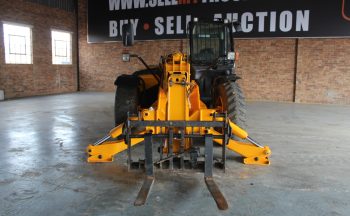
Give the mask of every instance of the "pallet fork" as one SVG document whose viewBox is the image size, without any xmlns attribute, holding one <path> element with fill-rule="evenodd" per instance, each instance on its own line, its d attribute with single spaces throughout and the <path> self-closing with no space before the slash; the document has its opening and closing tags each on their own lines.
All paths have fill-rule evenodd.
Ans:
<svg viewBox="0 0 350 216">
<path fill-rule="evenodd" d="M 113 161 L 113 156 L 126 149 L 128 153 L 128 164 L 130 169 L 133 163 L 131 151 L 133 146 L 138 144 L 144 142 L 144 147 L 145 159 L 144 163 L 146 176 L 143 184 L 134 203 L 135 206 L 144 205 L 154 180 L 154 166 L 157 164 L 169 163 L 169 168 L 173 169 L 173 158 L 180 158 L 180 168 L 184 168 L 184 151 L 174 154 L 172 149 L 173 145 L 172 141 L 176 140 L 183 147 L 186 139 L 202 139 L 205 145 L 204 156 L 205 160 L 204 165 L 204 180 L 219 209 L 224 210 L 228 208 L 227 201 L 219 189 L 213 178 L 213 143 L 214 141 L 222 146 L 222 156 L 220 160 L 220 165 L 225 171 L 226 153 L 227 148 L 241 154 L 244 158 L 243 162 L 246 164 L 268 165 L 271 152 L 268 146 L 263 147 L 253 140 L 240 128 L 225 118 L 226 114 L 213 113 L 217 120 L 209 121 L 148 121 L 132 118 L 124 124 L 120 125 L 112 130 L 108 135 L 94 144 L 88 146 L 88 162 L 109 162 Z M 154 162 L 153 149 L 156 144 L 155 139 L 168 139 L 168 148 L 167 157 L 163 158 L 164 152 L 160 152 L 160 157 L 158 161 Z M 156 133 L 152 130 L 146 130 L 133 135 L 132 130 L 134 127 L 155 127 L 162 128 L 162 131 L 167 131 L 167 133 Z M 245 143 L 236 141 L 232 139 L 232 134 L 247 139 L 252 143 Z M 188 134 L 183 133 L 187 128 L 191 128 Z M 220 128 L 223 133 L 220 133 L 213 128 Z M 195 130 L 202 126 L 202 133 Z M 106 141 L 112 138 L 119 138 L 114 141 Z M 176 128 L 179 133 L 173 133 Z M 164 143 L 159 146 L 164 148 Z"/>
</svg>

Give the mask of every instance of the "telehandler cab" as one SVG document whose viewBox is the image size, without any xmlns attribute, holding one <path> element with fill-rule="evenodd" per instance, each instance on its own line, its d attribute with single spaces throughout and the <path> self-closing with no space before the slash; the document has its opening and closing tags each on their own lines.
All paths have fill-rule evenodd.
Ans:
<svg viewBox="0 0 350 216">
<path fill-rule="evenodd" d="M 216 158 L 219 162 L 220 167 L 225 170 L 226 150 L 231 150 L 243 156 L 243 163 L 248 164 L 268 165 L 271 152 L 268 146 L 262 146 L 251 138 L 245 130 L 246 114 L 244 97 L 241 89 L 236 81 L 240 78 L 235 74 L 235 62 L 237 55 L 234 49 L 234 44 L 232 28 L 239 26 L 235 23 L 230 23 L 221 21 L 199 22 L 196 19 L 188 24 L 189 44 L 189 55 L 179 52 L 175 52 L 166 56 L 162 56 L 158 67 L 149 67 L 140 56 L 127 53 L 123 54 L 123 61 L 128 61 L 132 58 L 137 58 L 145 65 L 146 69 L 137 71 L 130 75 L 120 75 L 115 82 L 117 87 L 115 99 L 115 127 L 104 137 L 95 143 L 88 146 L 88 162 L 113 162 L 113 156 L 127 149 L 129 167 L 144 165 L 146 178 L 134 204 L 141 205 L 145 203 L 151 187 L 154 181 L 154 167 L 173 169 L 177 163 L 180 169 L 188 166 L 192 168 L 198 168 L 202 164 L 204 168 L 204 178 L 208 188 L 217 204 L 218 208 L 223 210 L 228 208 L 227 201 L 217 186 L 213 178 L 213 142 L 221 145 L 221 158 Z M 144 144 L 145 159 L 138 162 L 133 162 L 131 153 L 132 147 L 143 142 Z M 134 41 L 133 27 L 129 24 L 123 26 L 123 42 L 125 46 L 131 46 Z M 158 146 L 159 157 L 155 160 L 153 149 Z M 201 146 L 204 150 L 203 155 L 200 151 Z M 245 139 L 249 142 L 241 142 Z M 205 162 L 201 163 L 200 158 Z"/>
</svg>

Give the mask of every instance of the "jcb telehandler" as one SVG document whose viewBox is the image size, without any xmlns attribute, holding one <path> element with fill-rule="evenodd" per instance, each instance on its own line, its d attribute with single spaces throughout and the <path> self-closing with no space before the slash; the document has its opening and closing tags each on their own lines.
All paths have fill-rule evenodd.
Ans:
<svg viewBox="0 0 350 216">
<path fill-rule="evenodd" d="M 189 55 L 179 52 L 172 53 L 166 56 L 162 56 L 158 67 L 149 67 L 139 55 L 124 53 L 123 61 L 129 61 L 131 57 L 137 57 L 147 69 L 135 72 L 131 75 L 122 75 L 114 82 L 117 86 L 115 101 L 115 119 L 116 127 L 110 131 L 108 135 L 95 143 L 88 146 L 88 162 L 113 162 L 113 156 L 127 149 L 129 167 L 139 163 L 133 162 L 131 154 L 132 146 L 144 142 L 145 157 L 143 163 L 146 174 L 146 178 L 134 204 L 141 205 L 145 203 L 152 184 L 154 180 L 154 167 L 167 168 L 173 169 L 176 163 L 181 168 L 188 166 L 196 169 L 200 164 L 200 158 L 204 160 L 204 171 L 205 181 L 219 209 L 228 209 L 228 204 L 213 179 L 212 171 L 213 165 L 213 142 L 220 144 L 222 148 L 221 158 L 216 158 L 225 170 L 226 148 L 243 156 L 244 164 L 251 164 L 268 165 L 271 152 L 268 146 L 263 146 L 252 139 L 242 127 L 245 127 L 245 103 L 243 94 L 237 82 L 238 77 L 235 73 L 235 59 L 237 55 L 234 49 L 232 26 L 236 24 L 222 21 L 200 22 L 194 20 L 188 24 L 189 44 Z M 129 24 L 123 26 L 123 43 L 127 46 L 132 45 L 134 41 L 133 27 Z M 158 147 L 159 157 L 155 160 L 153 151 L 154 147 Z M 203 155 L 200 151 L 200 146 L 204 150 Z M 249 142 L 241 142 L 245 139 Z"/>
</svg>

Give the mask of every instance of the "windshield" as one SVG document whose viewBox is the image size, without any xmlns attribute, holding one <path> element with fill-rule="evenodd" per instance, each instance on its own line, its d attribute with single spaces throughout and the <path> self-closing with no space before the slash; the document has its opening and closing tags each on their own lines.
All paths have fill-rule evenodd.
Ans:
<svg viewBox="0 0 350 216">
<path fill-rule="evenodd" d="M 217 60 L 221 57 L 225 57 L 230 46 L 229 34 L 228 27 L 227 29 L 223 23 L 195 23 L 192 32 L 191 62 L 196 63 L 211 63 Z"/>
</svg>

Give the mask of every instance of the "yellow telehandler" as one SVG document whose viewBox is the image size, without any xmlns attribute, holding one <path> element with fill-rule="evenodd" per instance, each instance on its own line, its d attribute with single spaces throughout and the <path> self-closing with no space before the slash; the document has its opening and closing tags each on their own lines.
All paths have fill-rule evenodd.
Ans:
<svg viewBox="0 0 350 216">
<path fill-rule="evenodd" d="M 188 166 L 194 168 L 199 167 L 201 161 L 204 168 L 204 178 L 208 188 L 217 204 L 218 208 L 222 210 L 227 209 L 229 205 L 213 179 L 213 142 L 221 145 L 221 158 L 216 158 L 223 169 L 225 169 L 226 153 L 227 148 L 243 156 L 243 162 L 247 164 L 268 165 L 271 152 L 268 146 L 263 146 L 251 138 L 245 130 L 245 103 L 243 94 L 237 82 L 239 78 L 234 71 L 237 54 L 234 49 L 233 28 L 239 26 L 235 23 L 230 23 L 223 21 L 200 22 L 196 20 L 189 23 L 188 27 L 189 41 L 189 54 L 177 52 L 161 57 L 159 67 L 149 67 L 140 56 L 127 53 L 123 54 L 123 60 L 128 61 L 132 58 L 137 58 L 145 65 L 146 69 L 127 75 L 120 75 L 115 82 L 117 86 L 115 102 L 115 120 L 116 126 L 104 137 L 95 143 L 88 146 L 88 162 L 112 162 L 115 155 L 127 149 L 129 168 L 141 162 L 133 162 L 131 151 L 133 146 L 143 142 L 144 146 L 145 158 L 141 163 L 145 166 L 146 178 L 134 204 L 141 205 L 145 203 L 151 187 L 154 181 L 154 167 L 173 169 L 176 163 L 180 169 Z M 129 24 L 123 26 L 123 42 L 125 46 L 131 46 L 134 42 L 133 26 Z M 155 160 L 153 148 L 158 147 L 159 157 Z M 201 146 L 204 152 L 200 152 Z"/>
</svg>

